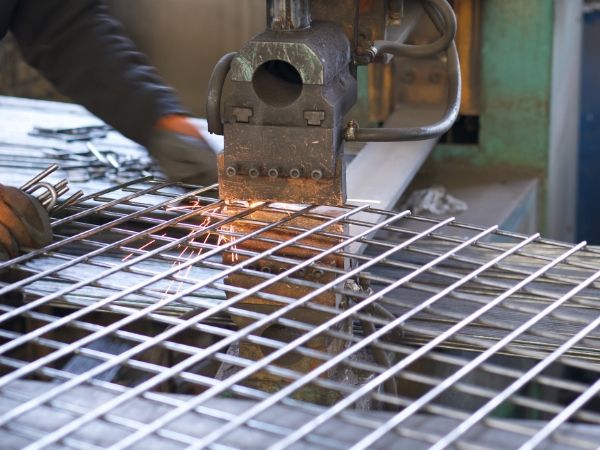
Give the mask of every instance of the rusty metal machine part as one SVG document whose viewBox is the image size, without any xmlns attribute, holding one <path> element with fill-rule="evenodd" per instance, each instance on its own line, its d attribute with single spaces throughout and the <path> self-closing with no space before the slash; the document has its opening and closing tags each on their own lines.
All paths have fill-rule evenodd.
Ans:
<svg viewBox="0 0 600 450">
<path fill-rule="evenodd" d="M 235 221 L 227 228 L 228 232 L 237 235 L 250 235 L 261 230 L 260 224 L 286 222 L 288 227 L 260 233 L 258 239 L 250 239 L 238 245 L 234 251 L 223 253 L 223 263 L 233 266 L 249 259 L 249 256 L 241 255 L 237 251 L 252 253 L 278 250 L 273 255 L 286 261 L 267 259 L 259 260 L 248 266 L 249 270 L 261 273 L 280 274 L 290 270 L 295 266 L 318 255 L 329 248 L 339 245 L 342 241 L 337 236 L 348 234 L 348 224 L 334 223 L 323 229 L 323 234 L 313 235 L 301 239 L 302 231 L 321 226 L 324 217 L 335 221 L 343 212 L 339 208 L 317 207 L 312 211 L 320 218 L 297 215 L 306 208 L 281 204 L 281 210 L 259 210 L 246 216 L 247 221 Z M 298 272 L 291 277 L 295 280 L 281 280 L 264 291 L 275 298 L 290 298 L 299 299 L 312 293 L 311 283 L 329 283 L 335 280 L 335 273 L 329 270 L 346 271 L 348 259 L 336 254 L 323 258 L 319 263 L 328 269 L 311 267 Z M 288 378 L 262 370 L 248 379 L 245 384 L 269 392 L 276 392 L 288 384 Z M 276 365 L 300 373 L 308 373 L 320 364 L 316 358 L 293 352 L 278 360 Z M 285 303 L 250 295 L 238 305 L 242 310 L 268 314 L 273 313 L 284 307 Z M 300 332 L 275 323 L 263 325 L 255 332 L 256 336 L 288 342 L 300 336 Z M 290 320 L 299 320 L 317 327 L 332 318 L 332 314 L 302 306 L 285 317 Z M 306 346 L 315 351 L 336 354 L 344 350 L 345 342 L 332 336 L 323 336 L 310 341 Z M 316 387 L 298 391 L 295 398 L 307 400 L 320 404 L 331 404 L 340 398 L 329 391 Z M 327 308 L 331 311 L 347 309 L 346 298 L 330 289 L 314 297 L 314 303 Z M 239 347 L 239 356 L 252 360 L 258 360 L 272 353 L 272 349 L 256 343 L 242 342 Z M 227 277 L 226 283 L 237 288 L 250 289 L 262 282 L 262 277 L 243 273 L 235 273 Z M 232 314 L 231 319 L 241 330 L 257 321 L 252 316 Z M 330 331 L 347 334 L 352 328 L 352 320 L 338 322 Z M 277 250 L 277 243 L 298 238 L 298 245 Z M 226 214 L 232 216 L 238 215 L 241 209 L 230 206 Z M 306 286 L 296 285 L 305 281 Z M 228 293 L 229 298 L 236 294 Z"/>
<path fill-rule="evenodd" d="M 268 0 L 267 5 L 268 29 L 252 39 L 236 54 L 226 55 L 217 65 L 210 82 L 207 109 L 209 131 L 225 135 L 225 148 L 219 166 L 220 197 L 225 200 L 282 201 L 306 204 L 342 205 L 346 200 L 345 169 L 343 159 L 343 140 L 374 141 L 394 141 L 426 139 L 442 134 L 451 126 L 457 114 L 460 95 L 460 74 L 453 40 L 456 33 L 456 19 L 446 0 L 412 0 L 407 8 L 409 18 L 404 25 L 404 5 L 392 2 L 297 0 Z M 398 55 L 427 56 L 447 51 L 449 72 L 448 108 L 443 118 L 434 125 L 415 129 L 395 129 L 389 130 L 361 129 L 354 120 L 346 126 L 343 119 L 357 100 L 356 65 L 387 60 L 381 56 Z M 424 9 L 442 36 L 430 45 L 408 45 L 401 42 L 407 35 L 399 24 L 410 30 L 416 8 Z M 224 80 L 229 72 L 232 87 L 223 102 L 224 117 L 220 116 Z M 394 41 L 386 41 L 388 25 L 395 27 L 390 36 Z"/>
<path fill-rule="evenodd" d="M 414 58 L 422 58 L 435 55 L 447 50 L 447 59 L 446 63 L 448 75 L 447 106 L 441 118 L 434 123 L 424 126 L 404 128 L 359 128 L 355 122 L 349 122 L 344 138 L 350 141 L 371 142 L 392 142 L 424 140 L 439 136 L 448 131 L 458 116 L 461 102 L 461 77 L 458 53 L 454 40 L 457 30 L 456 18 L 452 9 L 446 0 L 423 0 L 422 5 L 434 26 L 440 34 L 439 38 L 430 44 L 418 45 L 412 45 L 386 40 L 376 40 L 369 51 L 373 60 L 380 53 L 396 56 Z"/>
<path fill-rule="evenodd" d="M 227 55 L 218 63 L 210 83 L 208 111 L 210 131 L 224 133 L 225 149 L 219 160 L 219 197 L 229 201 L 241 200 L 267 202 L 284 201 L 302 204 L 341 205 L 346 201 L 345 169 L 343 158 L 344 139 L 360 140 L 361 133 L 381 141 L 381 133 L 362 130 L 354 123 L 344 132 L 346 115 L 357 100 L 356 64 L 362 61 L 368 63 L 385 53 L 431 55 L 445 50 L 453 40 L 457 28 L 450 6 L 438 14 L 440 0 L 431 1 L 437 6 L 429 8 L 429 0 L 423 2 L 442 36 L 432 44 L 418 46 L 386 41 L 387 2 L 366 5 L 356 1 L 340 18 L 336 2 L 312 2 L 318 19 L 311 23 L 309 1 L 268 1 L 268 29 L 251 40 L 236 54 Z M 417 132 L 405 129 L 388 130 L 386 140 L 416 139 L 431 135 L 432 130 L 424 127 Z M 239 303 L 247 311 L 278 311 L 283 305 L 273 302 L 263 302 L 251 296 Z M 249 379 L 250 383 L 278 390 L 286 378 L 259 372 Z M 302 354 L 292 359 L 286 358 L 284 366 L 304 374 L 314 366 L 314 359 Z M 230 275 L 226 282 L 240 289 L 250 289 L 259 282 L 254 276 Z M 278 282 L 269 293 L 301 298 L 307 292 L 295 286 L 291 291 L 287 282 Z M 240 354 L 252 361 L 265 356 L 258 344 L 245 343 L 240 345 Z M 301 308 L 293 314 L 317 325 L 329 316 Z M 324 352 L 341 350 L 338 340 L 314 340 L 311 348 Z M 231 81 L 228 95 L 224 102 L 224 117 L 220 118 L 221 92 L 227 73 Z M 317 298 L 329 307 L 339 306 L 337 295 L 324 292 Z M 361 12 L 369 18 L 367 35 L 358 32 Z M 336 400 L 312 390 L 310 395 L 320 403 L 328 403 Z M 250 234 L 255 230 L 234 222 L 231 226 L 237 233 Z M 244 316 L 233 316 L 234 322 L 242 328 L 253 321 Z M 333 245 L 326 239 L 310 245 L 317 249 Z M 344 268 L 344 258 L 322 264 Z M 223 263 L 235 265 L 234 255 L 224 254 Z M 243 244 L 247 250 L 256 250 L 256 241 L 250 240 Z M 280 219 L 271 213 L 262 218 L 269 223 Z M 384 353 L 376 352 L 376 358 L 383 363 L 387 360 Z M 259 335 L 272 332 L 271 326 L 263 326 Z M 301 260 L 300 255 L 288 252 L 281 255 Z M 393 19 L 398 21 L 398 5 L 393 5 Z M 298 274 L 300 280 L 311 281 L 310 274 Z M 449 89 L 450 105 L 458 93 Z M 442 121 L 436 129 L 439 134 L 448 123 Z M 266 267 L 270 271 L 287 270 L 283 267 Z M 395 383 L 388 383 L 388 390 L 395 391 Z M 458 61 L 453 60 L 451 65 L 458 68 Z M 451 84 L 458 90 L 460 81 Z M 405 33 L 395 33 L 398 39 Z M 367 333 L 375 331 L 367 326 Z"/>
<path fill-rule="evenodd" d="M 224 160 L 220 172 L 221 198 L 276 201 L 291 200 L 300 203 L 342 204 L 345 199 L 342 132 L 344 116 L 356 101 L 356 80 L 351 71 L 351 48 L 343 30 L 333 23 L 313 23 L 310 28 L 286 32 L 268 30 L 248 42 L 231 63 L 231 93 L 225 101 L 225 143 Z"/>
</svg>

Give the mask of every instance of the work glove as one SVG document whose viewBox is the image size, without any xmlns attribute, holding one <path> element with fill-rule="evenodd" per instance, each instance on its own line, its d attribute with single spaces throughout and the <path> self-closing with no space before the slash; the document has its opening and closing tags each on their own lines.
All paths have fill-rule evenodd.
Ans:
<svg viewBox="0 0 600 450">
<path fill-rule="evenodd" d="M 170 179 L 193 184 L 208 185 L 217 182 L 217 154 L 208 144 L 197 129 L 186 117 L 178 115 L 169 115 L 159 120 L 154 129 L 148 147 L 150 153 L 164 172 Z"/>
<path fill-rule="evenodd" d="M 34 249 L 43 247 L 51 243 L 53 236 L 48 213 L 37 199 L 14 187 L 0 185 L 0 260 L 7 260 L 18 256 L 19 250 L 23 247 Z"/>
</svg>

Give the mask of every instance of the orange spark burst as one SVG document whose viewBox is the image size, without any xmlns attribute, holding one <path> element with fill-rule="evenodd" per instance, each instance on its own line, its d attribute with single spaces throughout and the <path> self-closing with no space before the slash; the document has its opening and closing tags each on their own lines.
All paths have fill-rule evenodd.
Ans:
<svg viewBox="0 0 600 450">
<path fill-rule="evenodd" d="M 143 250 L 155 242 L 157 241 L 154 239 L 152 239 L 137 249 L 140 251 Z M 123 262 L 127 261 L 129 259 L 134 256 L 134 253 L 132 252 L 123 258 L 122 261 Z"/>
</svg>

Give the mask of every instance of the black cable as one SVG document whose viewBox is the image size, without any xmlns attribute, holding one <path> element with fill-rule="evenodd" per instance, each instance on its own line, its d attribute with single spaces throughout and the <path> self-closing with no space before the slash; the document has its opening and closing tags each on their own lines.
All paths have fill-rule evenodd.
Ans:
<svg viewBox="0 0 600 450">
<path fill-rule="evenodd" d="M 391 368 L 391 363 L 384 350 L 373 344 L 368 346 L 372 352 L 376 362 L 387 370 Z M 398 397 L 398 391 L 395 377 L 388 377 L 383 384 L 385 392 L 394 397 Z M 366 337 L 376 332 L 376 328 L 375 325 L 367 320 L 361 320 L 362 329 Z"/>
<path fill-rule="evenodd" d="M 223 135 L 223 124 L 221 116 L 221 102 L 223 87 L 230 69 L 231 63 L 238 53 L 233 52 L 225 55 L 220 59 L 213 70 L 209 83 L 206 108 L 208 131 L 214 134 Z"/>
</svg>

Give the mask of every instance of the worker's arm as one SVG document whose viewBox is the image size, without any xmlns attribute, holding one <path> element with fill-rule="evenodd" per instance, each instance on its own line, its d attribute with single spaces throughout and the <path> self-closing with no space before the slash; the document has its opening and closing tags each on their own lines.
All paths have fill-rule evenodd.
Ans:
<svg viewBox="0 0 600 450">
<path fill-rule="evenodd" d="M 165 85 L 154 69 L 126 36 L 121 26 L 109 13 L 103 1 L 99 0 L 20 0 L 11 21 L 11 28 L 28 62 L 43 73 L 61 92 L 80 104 L 130 138 L 148 148 L 170 178 L 182 178 L 201 183 L 211 182 L 215 180 L 216 167 L 200 167 L 208 161 L 215 162 L 214 155 L 200 136 L 177 133 L 162 126 L 162 119 L 168 117 L 185 122 L 185 111 L 173 91 Z M 182 173 L 180 169 L 183 160 L 187 173 Z M 210 177 L 203 176 L 208 172 Z"/>
<path fill-rule="evenodd" d="M 173 91 L 166 86 L 145 58 L 125 35 L 120 25 L 109 13 L 103 2 L 96 0 L 20 0 L 12 18 L 11 27 L 27 62 L 39 70 L 63 93 L 84 106 L 127 136 L 144 145 L 148 144 L 153 126 L 163 116 L 170 114 L 185 114 L 184 110 Z"/>
</svg>

